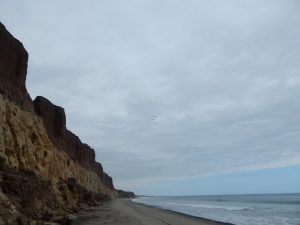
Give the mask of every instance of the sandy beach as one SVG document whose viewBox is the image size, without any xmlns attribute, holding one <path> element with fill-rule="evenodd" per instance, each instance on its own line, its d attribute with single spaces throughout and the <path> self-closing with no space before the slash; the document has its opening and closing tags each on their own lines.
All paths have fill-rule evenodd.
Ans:
<svg viewBox="0 0 300 225">
<path fill-rule="evenodd" d="M 72 224 L 75 225 L 98 225 L 102 224 L 111 225 L 175 225 L 221 225 L 228 224 L 201 218 L 195 217 L 162 209 L 151 207 L 136 203 L 131 202 L 130 200 L 124 199 L 118 199 L 102 204 L 102 205 L 84 210 L 77 214 Z"/>
</svg>

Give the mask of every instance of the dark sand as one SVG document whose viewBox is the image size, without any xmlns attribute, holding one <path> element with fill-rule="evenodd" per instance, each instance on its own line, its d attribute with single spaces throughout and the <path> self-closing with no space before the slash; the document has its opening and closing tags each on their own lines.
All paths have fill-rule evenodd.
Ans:
<svg viewBox="0 0 300 225">
<path fill-rule="evenodd" d="M 223 225 L 227 223 L 218 222 L 202 218 L 190 216 L 183 214 L 174 212 L 167 210 L 147 206 L 140 204 L 134 203 L 129 200 L 123 199 L 119 199 L 108 202 L 102 205 L 84 210 L 77 214 L 72 224 L 77 225 L 120 225 L 181 225 Z"/>
</svg>

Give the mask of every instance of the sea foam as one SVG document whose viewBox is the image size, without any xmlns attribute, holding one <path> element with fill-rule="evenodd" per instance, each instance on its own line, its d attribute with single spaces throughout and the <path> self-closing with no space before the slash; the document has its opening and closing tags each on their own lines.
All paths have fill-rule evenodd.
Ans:
<svg viewBox="0 0 300 225">
<path fill-rule="evenodd" d="M 233 211 L 250 210 L 254 209 L 250 207 L 242 207 L 226 206 L 219 205 L 207 204 L 185 204 L 179 203 L 167 202 L 167 204 L 174 205 L 186 206 L 191 207 L 200 208 L 217 209 L 223 209 Z"/>
<path fill-rule="evenodd" d="M 255 224 L 260 225 L 300 225 L 300 194 L 265 194 L 263 195 L 229 195 L 207 196 L 190 196 L 168 197 L 143 197 L 132 200 L 135 202 L 141 203 L 158 207 L 191 215 L 234 224 L 239 225 L 251 225 Z"/>
</svg>

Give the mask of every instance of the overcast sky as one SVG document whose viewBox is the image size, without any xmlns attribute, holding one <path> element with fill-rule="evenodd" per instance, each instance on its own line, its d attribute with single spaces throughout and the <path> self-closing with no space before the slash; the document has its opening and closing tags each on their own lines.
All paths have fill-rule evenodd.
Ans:
<svg viewBox="0 0 300 225">
<path fill-rule="evenodd" d="M 224 185 L 221 181 L 232 174 L 233 183 L 243 181 L 233 177 L 240 173 L 250 176 L 258 181 L 271 175 L 254 175 L 263 173 L 267 167 L 281 183 L 285 177 L 275 176 L 288 169 L 282 167 L 297 168 L 287 172 L 300 175 L 300 114 L 300 1 L 286 0 L 226 0 L 189 0 L 185 1 L 173 0 L 115 0 L 100 1 L 96 0 L 78 1 L 0 0 L 0 20 L 15 37 L 22 41 L 30 56 L 27 83 L 28 90 L 33 98 L 38 95 L 45 96 L 54 103 L 65 108 L 67 116 L 67 127 L 95 149 L 97 159 L 114 179 L 115 186 L 142 194 L 197 194 L 222 193 L 222 190 L 201 189 L 201 185 L 210 183 L 209 179 Z M 258 192 L 275 192 L 273 184 L 267 183 Z M 299 183 L 287 183 L 287 192 L 300 187 Z M 235 193 L 252 192 L 241 187 L 231 191 Z"/>
</svg>

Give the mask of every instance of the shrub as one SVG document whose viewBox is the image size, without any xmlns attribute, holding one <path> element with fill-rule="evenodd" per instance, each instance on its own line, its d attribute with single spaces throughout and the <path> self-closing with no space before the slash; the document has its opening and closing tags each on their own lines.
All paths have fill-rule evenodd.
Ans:
<svg viewBox="0 0 300 225">
<path fill-rule="evenodd" d="M 20 171 L 20 175 L 23 176 L 30 177 L 34 177 L 36 175 L 34 171 L 26 169 L 21 169 Z"/>
<path fill-rule="evenodd" d="M 95 193 L 94 196 L 95 200 L 99 202 L 105 201 L 109 200 L 109 197 L 107 195 L 100 193 Z"/>
<path fill-rule="evenodd" d="M 2 170 L 5 164 L 5 159 L 4 158 L 0 156 L 0 170 Z"/>
<path fill-rule="evenodd" d="M 68 188 L 75 191 L 76 190 L 80 187 L 79 186 L 76 179 L 72 177 L 67 179 L 67 184 Z"/>
</svg>

